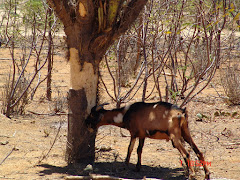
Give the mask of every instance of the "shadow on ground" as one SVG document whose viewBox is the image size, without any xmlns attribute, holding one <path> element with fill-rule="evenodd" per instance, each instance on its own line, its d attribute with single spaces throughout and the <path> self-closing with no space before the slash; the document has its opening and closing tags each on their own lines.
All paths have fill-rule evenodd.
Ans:
<svg viewBox="0 0 240 180">
<path fill-rule="evenodd" d="M 129 164 L 129 167 L 126 166 L 125 163 L 121 162 L 98 162 L 93 165 L 93 171 L 89 172 L 88 170 L 83 170 L 86 168 L 86 164 L 78 164 L 61 167 L 54 166 L 47 164 L 42 164 L 37 166 L 44 167 L 45 169 L 39 172 L 40 177 L 41 176 L 50 175 L 54 173 L 56 173 L 66 175 L 76 175 L 83 176 L 89 175 L 89 173 L 97 174 L 106 175 L 122 178 L 135 179 L 143 179 L 144 177 L 149 178 L 154 178 L 168 180 L 181 180 L 186 179 L 183 168 L 168 168 L 160 167 L 142 166 L 142 168 L 140 172 L 135 172 L 135 167 L 133 164 Z"/>
</svg>

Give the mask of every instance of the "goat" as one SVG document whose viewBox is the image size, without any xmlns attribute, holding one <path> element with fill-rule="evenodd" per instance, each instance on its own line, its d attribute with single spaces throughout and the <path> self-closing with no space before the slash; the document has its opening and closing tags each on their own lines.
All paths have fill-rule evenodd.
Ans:
<svg viewBox="0 0 240 180">
<path fill-rule="evenodd" d="M 182 144 L 182 139 L 184 140 L 191 146 L 201 162 L 205 162 L 203 155 L 198 148 L 191 137 L 190 132 L 188 126 L 188 114 L 186 108 L 184 109 L 180 108 L 176 105 L 171 104 L 166 102 L 148 103 L 141 102 L 137 102 L 132 105 L 117 109 L 110 110 L 106 110 L 102 107 L 107 104 L 92 107 L 90 115 L 87 118 L 85 122 L 89 129 L 96 129 L 100 126 L 105 125 L 114 125 L 129 130 L 131 137 L 130 143 L 128 147 L 128 151 L 127 156 L 125 161 L 128 165 L 136 139 L 139 138 L 139 145 L 137 149 L 138 161 L 136 167 L 137 171 L 139 171 L 141 167 L 141 158 L 142 150 L 144 143 L 146 137 L 156 139 L 162 139 L 171 140 L 174 148 L 177 148 L 183 157 L 188 168 L 188 173 L 190 169 L 192 171 L 189 174 L 190 179 L 194 174 L 193 167 L 187 162 L 190 162 L 190 156 Z M 203 163 L 203 167 L 205 172 L 205 179 L 210 179 L 210 173 L 205 163 Z"/>
</svg>

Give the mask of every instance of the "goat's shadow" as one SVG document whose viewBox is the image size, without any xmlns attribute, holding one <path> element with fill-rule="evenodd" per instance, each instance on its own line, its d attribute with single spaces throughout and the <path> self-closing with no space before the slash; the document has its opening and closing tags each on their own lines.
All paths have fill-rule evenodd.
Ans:
<svg viewBox="0 0 240 180">
<path fill-rule="evenodd" d="M 130 163 L 128 167 L 122 162 L 96 162 L 93 166 L 93 171 L 89 173 L 91 173 L 95 174 L 108 175 L 121 178 L 134 179 L 138 179 L 151 178 L 171 180 L 181 180 L 186 179 L 185 175 L 183 168 L 172 168 L 158 167 L 154 167 L 143 165 L 140 172 L 135 172 L 135 165 L 134 165 Z M 86 164 L 78 164 L 61 167 L 54 166 L 47 164 L 41 164 L 37 166 L 40 166 L 46 168 L 38 173 L 40 176 L 51 175 L 49 174 L 57 173 L 65 175 L 78 175 L 80 176 L 85 175 L 85 176 L 90 174 L 85 170 L 84 169 L 86 168 Z"/>
</svg>

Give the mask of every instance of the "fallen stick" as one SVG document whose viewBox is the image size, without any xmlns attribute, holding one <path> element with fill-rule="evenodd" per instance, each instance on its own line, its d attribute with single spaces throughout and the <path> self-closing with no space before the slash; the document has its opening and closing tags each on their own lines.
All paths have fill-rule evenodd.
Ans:
<svg viewBox="0 0 240 180">
<path fill-rule="evenodd" d="M 0 165 L 9 157 L 14 150 L 17 150 L 14 146 L 9 153 L 7 155 L 0 163 Z"/>
<path fill-rule="evenodd" d="M 236 142 L 234 143 L 227 143 L 223 144 L 224 146 L 235 145 L 240 145 L 240 142 Z"/>
<path fill-rule="evenodd" d="M 60 115 L 58 116 L 63 115 L 68 115 L 68 113 L 60 112 L 46 113 L 39 113 L 28 110 L 30 111 L 27 111 L 35 115 L 44 115 L 51 116 Z"/>
</svg>

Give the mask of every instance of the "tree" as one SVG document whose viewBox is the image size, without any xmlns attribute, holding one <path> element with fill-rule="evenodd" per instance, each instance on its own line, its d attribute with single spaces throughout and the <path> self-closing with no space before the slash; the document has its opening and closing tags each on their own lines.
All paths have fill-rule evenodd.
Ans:
<svg viewBox="0 0 240 180">
<path fill-rule="evenodd" d="M 97 102 L 99 75 L 99 64 L 106 51 L 112 43 L 115 40 L 128 29 L 138 16 L 140 12 L 143 8 L 147 1 L 148 0 L 68 0 L 48 0 L 49 5 L 52 7 L 64 25 L 64 30 L 67 37 L 68 55 L 67 57 L 70 63 L 70 76 L 69 105 L 68 130 L 66 157 L 67 163 L 90 161 L 94 160 L 95 139 L 96 133 L 89 133 L 84 125 L 84 121 L 91 109 Z"/>
</svg>

